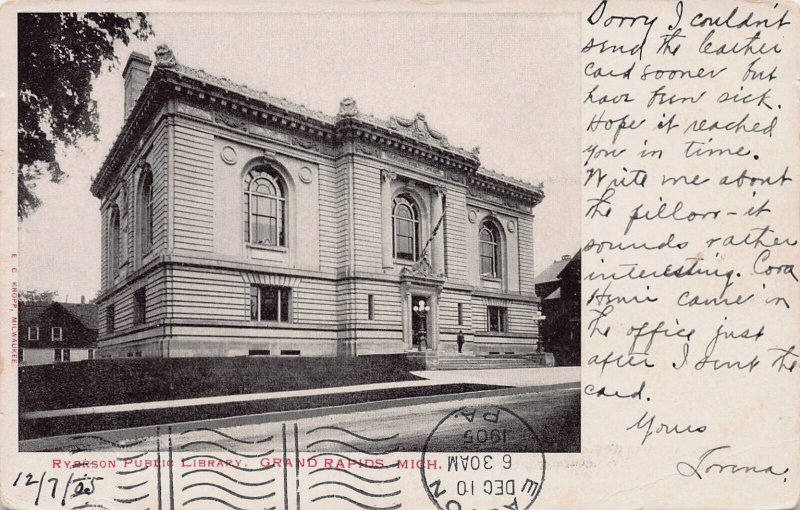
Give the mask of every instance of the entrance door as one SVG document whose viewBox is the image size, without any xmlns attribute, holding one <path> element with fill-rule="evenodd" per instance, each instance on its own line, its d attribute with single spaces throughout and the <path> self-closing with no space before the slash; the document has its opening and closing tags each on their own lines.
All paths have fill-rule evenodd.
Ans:
<svg viewBox="0 0 800 510">
<path fill-rule="evenodd" d="M 421 342 L 424 338 L 427 347 L 431 346 L 428 340 L 428 316 L 430 309 L 428 298 L 424 296 L 412 295 L 411 317 L 412 331 L 412 344 L 414 348 L 419 348 Z"/>
</svg>

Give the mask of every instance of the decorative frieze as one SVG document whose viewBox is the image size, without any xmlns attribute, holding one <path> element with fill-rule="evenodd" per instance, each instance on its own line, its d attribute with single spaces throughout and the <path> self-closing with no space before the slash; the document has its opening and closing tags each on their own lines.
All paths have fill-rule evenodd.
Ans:
<svg viewBox="0 0 800 510">
<path fill-rule="evenodd" d="M 485 190 L 477 189 L 472 187 L 468 189 L 468 194 L 473 197 L 480 199 L 493 204 L 499 205 L 513 209 L 522 211 L 526 211 L 530 207 L 521 201 L 499 194 L 491 193 Z"/>
<path fill-rule="evenodd" d="M 212 114 L 208 111 L 188 104 L 183 102 L 178 102 L 177 107 L 177 112 L 194 117 L 205 120 L 212 120 Z"/>
<path fill-rule="evenodd" d="M 214 122 L 225 126 L 240 130 L 247 133 L 248 127 L 248 123 L 243 119 L 218 111 L 214 112 Z"/>
<path fill-rule="evenodd" d="M 380 149 L 371 145 L 357 142 L 355 144 L 355 150 L 364 154 L 375 157 L 380 157 L 381 153 Z"/>
<path fill-rule="evenodd" d="M 319 143 L 313 140 L 304 137 L 296 136 L 291 136 L 291 145 L 302 147 L 303 149 L 319 151 Z"/>
<path fill-rule="evenodd" d="M 464 171 L 450 170 L 446 170 L 446 176 L 448 180 L 462 184 L 466 184 L 467 180 L 467 177 Z"/>
<path fill-rule="evenodd" d="M 290 143 L 290 137 L 288 134 L 277 131 L 261 126 L 250 124 L 248 127 L 248 131 L 253 135 L 263 138 L 267 139 L 280 141 L 286 143 Z"/>
</svg>

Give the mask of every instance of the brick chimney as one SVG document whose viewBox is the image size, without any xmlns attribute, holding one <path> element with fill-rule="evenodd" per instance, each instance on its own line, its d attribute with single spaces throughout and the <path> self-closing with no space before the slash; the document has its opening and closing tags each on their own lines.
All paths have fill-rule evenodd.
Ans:
<svg viewBox="0 0 800 510">
<path fill-rule="evenodd" d="M 150 72 L 150 66 L 152 62 L 150 58 L 138 52 L 131 53 L 122 74 L 124 81 L 124 119 L 127 119 L 149 78 Z"/>
</svg>

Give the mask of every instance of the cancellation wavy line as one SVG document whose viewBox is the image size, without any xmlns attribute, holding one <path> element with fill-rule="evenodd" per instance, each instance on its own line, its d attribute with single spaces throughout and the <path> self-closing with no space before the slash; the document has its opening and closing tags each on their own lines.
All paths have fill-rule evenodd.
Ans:
<svg viewBox="0 0 800 510">
<path fill-rule="evenodd" d="M 322 443 L 331 443 L 340 445 L 348 447 L 355 451 L 363 454 L 374 455 L 384 455 L 397 452 L 398 447 L 396 446 L 387 450 L 377 451 L 372 451 L 359 448 L 351 444 L 346 442 L 333 439 L 321 439 L 308 444 L 309 449 Z"/>
<path fill-rule="evenodd" d="M 187 505 L 191 503 L 202 501 L 213 501 L 224 505 L 235 510 L 248 510 L 241 507 L 232 504 L 226 501 L 215 497 L 204 496 L 200 497 L 193 498 L 184 502 L 184 505 Z M 276 510 L 275 506 L 270 507 L 264 510 Z"/>
<path fill-rule="evenodd" d="M 238 493 L 227 488 L 221 485 L 215 484 L 211 482 L 199 482 L 197 483 L 191 484 L 182 488 L 184 492 L 192 488 L 204 486 L 213 487 L 228 493 L 236 497 L 247 500 L 262 500 L 269 499 L 275 496 L 276 492 L 272 492 L 268 494 L 256 496 L 250 496 Z"/>
<path fill-rule="evenodd" d="M 320 430 L 334 430 L 343 432 L 362 440 L 378 442 L 379 441 L 385 441 L 395 439 L 399 436 L 399 433 L 395 433 L 394 435 L 383 438 L 373 438 L 361 435 L 344 428 L 336 426 L 321 426 L 310 430 L 305 434 L 310 434 Z"/>
<path fill-rule="evenodd" d="M 85 504 L 79 505 L 71 508 L 71 510 L 83 510 L 93 508 L 95 508 L 103 510 L 112 510 L 100 504 L 86 503 Z"/>
<path fill-rule="evenodd" d="M 126 486 L 117 485 L 116 487 L 117 489 L 126 490 L 131 490 L 140 487 L 144 485 L 149 481 L 147 480 L 144 481 L 140 483 Z"/>
<path fill-rule="evenodd" d="M 241 471 L 253 472 L 260 471 L 265 471 L 273 468 L 274 464 L 258 468 L 248 468 L 236 466 L 235 464 L 228 464 L 228 468 L 229 467 L 237 469 Z M 184 461 L 187 461 L 199 458 L 210 458 L 226 464 L 231 461 L 228 461 L 222 459 L 216 456 L 208 454 L 199 454 L 183 458 Z"/>
<path fill-rule="evenodd" d="M 183 435 L 194 432 L 211 432 L 219 435 L 223 437 L 239 443 L 248 444 L 261 444 L 272 440 L 274 436 L 270 436 L 262 439 L 256 440 L 248 440 L 240 439 L 224 433 L 216 429 L 204 427 L 199 427 L 181 432 L 180 435 Z"/>
<path fill-rule="evenodd" d="M 116 471 L 115 473 L 118 475 L 130 475 L 138 473 L 145 471 L 148 467 L 149 466 L 143 466 L 142 468 L 138 468 L 130 471 Z"/>
<path fill-rule="evenodd" d="M 389 497 L 396 496 L 401 494 L 400 489 L 394 492 L 382 494 L 372 493 L 346 483 L 337 481 L 326 480 L 315 484 L 310 486 L 309 489 L 313 489 L 320 486 L 327 485 L 333 485 L 345 487 L 358 493 L 365 496 L 379 498 Z"/>
<path fill-rule="evenodd" d="M 325 471 L 334 471 L 348 474 L 365 482 L 374 484 L 385 483 L 391 483 L 399 481 L 401 477 L 397 477 L 386 480 L 379 480 L 367 478 L 341 468 L 331 467 L 324 467 L 315 469 L 309 472 L 309 475 L 312 475 L 318 472 Z"/>
<path fill-rule="evenodd" d="M 128 498 L 124 499 L 114 498 L 114 501 L 118 503 L 129 504 L 137 502 L 147 498 L 150 497 L 150 494 L 146 494 L 141 496 L 132 498 Z"/>
<path fill-rule="evenodd" d="M 246 482 L 232 477 L 222 472 L 211 469 L 197 469 L 186 472 L 181 475 L 182 478 L 196 473 L 211 473 L 219 475 L 231 481 L 240 485 L 247 486 L 260 486 L 267 485 L 276 481 L 273 479 L 261 482 Z"/>
<path fill-rule="evenodd" d="M 209 445 L 217 447 L 230 453 L 239 456 L 247 458 L 258 458 L 273 454 L 274 452 L 274 448 L 264 453 L 252 454 L 253 455 L 238 452 L 213 441 L 200 440 L 186 443 L 181 445 L 181 449 L 186 449 L 192 446 L 199 445 Z"/>
<path fill-rule="evenodd" d="M 312 502 L 316 502 L 325 499 L 339 499 L 344 500 L 350 503 L 366 510 L 395 510 L 401 508 L 401 504 L 398 504 L 386 507 L 382 507 L 370 505 L 365 504 L 352 499 L 345 496 L 335 495 L 324 495 L 311 500 Z"/>
<path fill-rule="evenodd" d="M 381 466 L 373 466 L 362 463 L 356 460 L 339 453 L 323 452 L 309 457 L 309 460 L 321 457 L 326 455 L 339 457 L 344 459 L 348 461 L 353 464 L 363 467 L 373 469 L 384 469 L 395 468 L 398 466 L 398 462 Z"/>
<path fill-rule="evenodd" d="M 117 457 L 117 461 L 123 461 L 121 462 L 134 460 L 143 456 L 147 454 L 149 452 L 144 452 L 128 457 Z"/>
<path fill-rule="evenodd" d="M 145 441 L 145 438 L 140 438 L 128 440 L 123 440 L 118 442 L 112 441 L 108 439 L 98 435 L 75 435 L 70 438 L 71 440 L 90 439 L 95 439 L 100 440 L 106 443 L 119 448 L 128 448 L 139 445 Z"/>
</svg>

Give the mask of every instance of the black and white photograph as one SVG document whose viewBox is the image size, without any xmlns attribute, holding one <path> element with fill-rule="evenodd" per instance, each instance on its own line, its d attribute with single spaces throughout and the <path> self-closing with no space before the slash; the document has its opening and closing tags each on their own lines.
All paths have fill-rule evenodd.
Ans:
<svg viewBox="0 0 800 510">
<path fill-rule="evenodd" d="M 563 50 L 576 44 L 578 21 L 575 15 L 427 14 L 299 14 L 47 12 L 18 14 L 19 451 L 77 453 L 118 452 L 112 467 L 125 473 L 141 466 L 170 471 L 171 504 L 196 508 L 245 507 L 254 492 L 221 483 L 217 496 L 191 490 L 206 478 L 190 469 L 211 466 L 238 484 L 254 470 L 285 466 L 287 454 L 303 466 L 381 466 L 387 454 L 418 452 L 566 452 L 580 452 L 580 270 L 578 57 Z M 310 489 L 307 498 L 368 500 L 357 488 L 343 496 Z M 155 497 L 133 489 L 116 502 Z M 399 468 L 438 464 L 429 460 L 399 461 Z"/>
</svg>

